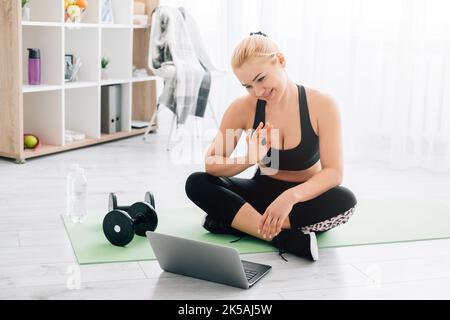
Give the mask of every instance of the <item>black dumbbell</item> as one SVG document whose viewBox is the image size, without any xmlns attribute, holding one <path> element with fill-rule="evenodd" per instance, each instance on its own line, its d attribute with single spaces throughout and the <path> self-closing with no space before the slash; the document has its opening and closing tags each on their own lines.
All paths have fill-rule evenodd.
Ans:
<svg viewBox="0 0 450 320">
<path fill-rule="evenodd" d="M 146 231 L 155 231 L 158 223 L 158 219 L 155 209 L 155 203 L 154 198 L 151 192 L 147 192 L 145 195 L 145 200 L 142 202 L 137 202 L 130 206 L 117 206 L 117 198 L 114 193 L 110 193 L 109 197 L 108 212 L 103 221 L 103 231 L 106 237 L 113 245 L 120 246 L 125 246 L 133 240 L 135 233 L 139 236 L 145 236 Z"/>
</svg>

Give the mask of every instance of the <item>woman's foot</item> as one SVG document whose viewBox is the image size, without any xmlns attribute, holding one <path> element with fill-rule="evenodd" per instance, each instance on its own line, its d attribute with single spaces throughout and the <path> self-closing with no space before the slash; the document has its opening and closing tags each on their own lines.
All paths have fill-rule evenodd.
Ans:
<svg viewBox="0 0 450 320">
<path fill-rule="evenodd" d="M 232 226 L 227 226 L 221 221 L 210 217 L 212 216 L 207 215 L 204 217 L 203 224 L 203 228 L 212 233 L 223 234 L 227 234 L 234 235 L 240 237 L 245 235 L 245 233 L 231 227 Z"/>
<path fill-rule="evenodd" d="M 308 259 L 312 261 L 317 261 L 319 257 L 317 241 L 316 236 L 314 232 L 308 233 L 304 233 L 299 229 L 289 229 L 285 230 L 282 230 L 277 236 L 272 239 L 271 243 L 280 250 L 280 256 L 285 252 L 292 253 L 300 257 Z"/>
</svg>

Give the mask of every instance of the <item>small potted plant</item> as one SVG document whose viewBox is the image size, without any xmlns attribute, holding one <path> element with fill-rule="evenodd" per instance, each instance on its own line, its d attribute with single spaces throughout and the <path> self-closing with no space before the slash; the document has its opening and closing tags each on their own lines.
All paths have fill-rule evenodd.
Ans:
<svg viewBox="0 0 450 320">
<path fill-rule="evenodd" d="M 81 17 L 83 12 L 87 9 L 88 5 L 88 4 L 87 0 L 64 0 L 65 20 L 66 22 L 79 23 L 81 22 Z"/>
<path fill-rule="evenodd" d="M 106 79 L 107 77 L 107 69 L 110 62 L 108 58 L 104 57 L 102 57 L 101 62 L 102 78 L 102 79 Z"/>
<path fill-rule="evenodd" d="M 25 21 L 29 21 L 30 19 L 30 9 L 28 5 L 29 4 L 29 0 L 22 0 L 22 20 Z"/>
</svg>

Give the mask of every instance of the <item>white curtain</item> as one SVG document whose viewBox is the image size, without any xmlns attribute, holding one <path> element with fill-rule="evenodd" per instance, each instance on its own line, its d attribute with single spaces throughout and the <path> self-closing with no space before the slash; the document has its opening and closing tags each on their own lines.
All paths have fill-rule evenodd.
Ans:
<svg viewBox="0 0 450 320">
<path fill-rule="evenodd" d="M 392 168 L 404 169 L 419 167 L 438 172 L 450 172 L 450 0 L 285 0 L 281 1 L 265 0 L 162 0 L 161 4 L 186 7 L 196 19 L 201 29 L 213 61 L 222 69 L 230 70 L 229 64 L 232 52 L 237 42 L 252 31 L 263 31 L 278 43 L 287 58 L 287 71 L 294 81 L 323 91 L 333 96 L 340 106 L 344 132 L 344 153 L 346 162 L 361 161 L 379 161 Z M 231 101 L 245 92 L 231 73 L 219 90 L 213 90 L 212 99 L 223 111 Z"/>
</svg>

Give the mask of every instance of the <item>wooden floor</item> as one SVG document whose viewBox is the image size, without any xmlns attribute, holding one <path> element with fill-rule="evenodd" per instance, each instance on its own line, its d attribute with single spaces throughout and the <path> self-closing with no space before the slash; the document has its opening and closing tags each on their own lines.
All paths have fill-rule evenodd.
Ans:
<svg viewBox="0 0 450 320">
<path fill-rule="evenodd" d="M 89 208 L 91 212 L 107 212 L 107 193 L 117 191 L 120 205 L 143 199 L 146 189 L 155 193 L 157 208 L 167 208 L 192 206 L 184 192 L 184 181 L 191 172 L 202 169 L 201 157 L 194 157 L 191 152 L 183 152 L 190 141 L 179 142 L 170 154 L 165 149 L 170 118 L 166 115 L 161 116 L 160 130 L 143 142 L 142 136 L 27 161 L 26 165 L 18 165 L 7 159 L 0 159 L 0 299 L 450 299 L 450 239 L 326 249 L 320 250 L 320 261 L 313 263 L 287 254 L 288 264 L 273 253 L 242 255 L 243 259 L 270 264 L 274 268 L 263 280 L 249 291 L 162 272 L 156 261 L 78 266 L 60 217 L 65 208 L 65 178 L 70 164 L 77 162 L 86 169 L 89 187 Z M 345 173 L 345 184 L 359 196 L 410 195 L 432 199 L 450 199 L 449 183 L 450 175 L 426 173 L 420 170 L 408 171 L 392 171 L 375 164 L 347 163 Z M 196 152 L 200 154 L 207 145 L 206 141 Z M 248 176 L 253 173 L 249 170 L 241 175 Z"/>
</svg>

